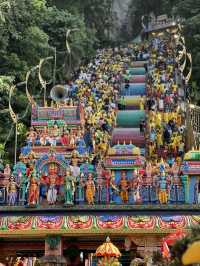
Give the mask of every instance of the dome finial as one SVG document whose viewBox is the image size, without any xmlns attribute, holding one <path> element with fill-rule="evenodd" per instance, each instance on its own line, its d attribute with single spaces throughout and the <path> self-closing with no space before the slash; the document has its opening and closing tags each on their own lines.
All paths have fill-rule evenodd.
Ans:
<svg viewBox="0 0 200 266">
<path fill-rule="evenodd" d="M 110 242 L 110 238 L 111 237 L 107 236 L 106 241 L 108 244 Z"/>
</svg>

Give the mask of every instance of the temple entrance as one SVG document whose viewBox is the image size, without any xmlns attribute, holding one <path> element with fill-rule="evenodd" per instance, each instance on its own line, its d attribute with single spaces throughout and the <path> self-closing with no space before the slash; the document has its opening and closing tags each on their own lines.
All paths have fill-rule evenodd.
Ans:
<svg viewBox="0 0 200 266">
<path fill-rule="evenodd" d="M 37 266 L 41 265 L 41 260 L 45 254 L 45 239 L 40 239 L 37 238 L 33 239 L 23 239 L 23 241 L 19 239 L 12 240 L 6 239 L 0 241 L 0 248 L 1 252 L 0 257 L 0 263 L 7 266 Z M 86 237 L 64 237 L 62 240 L 63 256 L 66 260 L 68 266 L 93 266 L 97 265 L 97 259 L 95 256 L 95 252 L 98 247 L 105 241 L 105 235 L 101 236 L 97 236 L 94 238 L 88 236 Z M 112 239 L 113 243 L 119 248 L 122 255 L 120 259 L 120 263 L 124 266 L 129 266 L 132 260 L 136 257 L 137 251 L 137 245 L 132 244 L 129 250 L 125 251 L 124 241 L 124 237 L 113 236 Z"/>
<path fill-rule="evenodd" d="M 25 265 L 30 266 L 34 266 L 38 265 L 38 261 L 43 255 L 44 257 L 44 251 L 45 247 L 43 239 L 32 238 L 32 239 L 27 238 L 22 240 L 20 239 L 12 239 L 12 241 L 9 239 L 0 240 L 0 263 L 7 266 L 23 266 Z"/>
</svg>

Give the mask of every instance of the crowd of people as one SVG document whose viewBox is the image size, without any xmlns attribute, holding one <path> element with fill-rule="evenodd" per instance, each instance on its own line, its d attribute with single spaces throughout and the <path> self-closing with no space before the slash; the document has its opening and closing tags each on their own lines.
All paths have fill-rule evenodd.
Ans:
<svg viewBox="0 0 200 266">
<path fill-rule="evenodd" d="M 176 61 L 176 51 L 169 40 L 160 40 L 157 38 L 152 41 L 150 48 L 151 48 L 151 57 L 148 68 L 149 78 L 147 88 L 147 98 L 146 105 L 148 112 L 148 119 L 147 123 L 148 127 L 147 131 L 148 137 L 148 154 L 150 158 L 162 158 L 166 160 L 172 157 L 174 160 L 178 160 L 180 162 L 183 156 L 185 148 L 184 140 L 185 128 L 185 112 L 183 103 L 184 101 L 184 93 L 181 84 L 179 67 Z"/>
<path fill-rule="evenodd" d="M 103 159 L 111 141 L 111 134 L 112 130 L 115 126 L 116 121 L 117 103 L 121 86 L 122 76 L 128 66 L 137 56 L 141 57 L 146 50 L 142 53 L 139 49 L 134 50 L 132 46 L 128 48 L 110 49 L 99 50 L 95 58 L 86 66 L 81 67 L 75 81 L 70 82 L 70 96 L 72 97 L 70 103 L 75 106 L 81 105 L 84 111 L 85 124 L 77 130 L 69 129 L 55 125 L 52 127 L 46 127 L 42 129 L 31 128 L 27 134 L 27 144 L 30 146 L 55 146 L 59 145 L 73 147 L 80 146 L 87 147 L 85 151 L 96 155 L 100 158 Z"/>
<path fill-rule="evenodd" d="M 70 82 L 70 105 L 79 106 L 84 110 L 85 121 L 83 125 L 71 129 L 64 125 L 52 125 L 44 127 L 31 127 L 27 135 L 27 146 L 23 148 L 21 157 L 23 162 L 28 165 L 27 169 L 33 169 L 28 174 L 28 182 L 20 184 L 12 177 L 7 187 L 9 205 L 14 205 L 20 194 L 19 190 L 23 188 L 24 201 L 31 203 L 40 203 L 42 198 L 46 198 L 50 205 L 55 204 L 61 194 L 66 202 L 71 204 L 85 202 L 89 204 L 114 202 L 140 204 L 145 202 L 165 204 L 169 202 L 183 203 L 185 199 L 185 188 L 180 168 L 184 152 L 185 117 L 184 108 L 184 94 L 180 85 L 179 69 L 175 59 L 175 51 L 171 41 L 154 38 L 149 45 L 131 45 L 127 48 L 105 49 L 97 51 L 97 55 L 86 67 L 82 66 L 79 71 L 75 80 Z M 142 120 L 140 124 L 140 131 L 146 135 L 146 165 L 138 171 L 134 171 L 131 175 L 124 171 L 120 172 L 120 179 L 116 181 L 115 174 L 104 167 L 104 160 L 108 150 L 112 146 L 111 139 L 112 131 L 116 124 L 116 117 L 122 81 L 128 83 L 131 77 L 126 74 L 126 70 L 130 67 L 135 60 L 148 60 L 145 66 L 147 73 L 146 98 L 141 96 L 140 109 L 146 111 L 146 121 Z M 55 147 L 62 146 L 71 151 L 73 156 L 69 162 L 69 169 L 62 175 L 49 168 L 49 173 L 40 173 L 40 181 L 34 180 L 36 173 L 33 165 L 36 160 L 28 157 L 32 147 L 49 146 Z"/>
</svg>

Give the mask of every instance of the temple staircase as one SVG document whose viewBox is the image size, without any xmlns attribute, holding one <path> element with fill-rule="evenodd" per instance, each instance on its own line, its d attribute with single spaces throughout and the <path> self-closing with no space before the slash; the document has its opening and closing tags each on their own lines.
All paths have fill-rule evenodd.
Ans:
<svg viewBox="0 0 200 266">
<path fill-rule="evenodd" d="M 145 150 L 145 136 L 144 132 L 145 122 L 145 113 L 144 106 L 146 91 L 146 72 L 144 66 L 146 62 L 144 61 L 133 61 L 131 68 L 126 69 L 126 74 L 128 77 L 128 81 L 125 79 L 122 85 L 119 102 L 119 110 L 117 114 L 116 121 L 116 127 L 113 131 L 112 138 L 112 145 L 121 144 L 132 144 L 140 148 L 143 155 Z"/>
</svg>

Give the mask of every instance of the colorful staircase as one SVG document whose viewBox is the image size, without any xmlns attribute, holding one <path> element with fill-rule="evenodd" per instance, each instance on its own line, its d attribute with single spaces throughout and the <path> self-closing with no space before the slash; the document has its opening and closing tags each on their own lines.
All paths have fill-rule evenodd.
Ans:
<svg viewBox="0 0 200 266">
<path fill-rule="evenodd" d="M 145 137 L 144 130 L 146 117 L 144 108 L 144 104 L 146 92 L 146 72 L 144 66 L 146 62 L 144 61 L 137 61 L 133 63 L 134 68 L 130 68 L 125 72 L 128 77 L 128 82 L 124 81 L 122 85 L 121 92 L 121 97 L 119 101 L 120 105 L 116 120 L 116 127 L 113 131 L 112 138 L 112 145 L 121 144 L 132 144 L 142 149 L 142 153 L 144 153 L 145 145 Z"/>
</svg>

